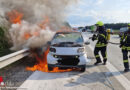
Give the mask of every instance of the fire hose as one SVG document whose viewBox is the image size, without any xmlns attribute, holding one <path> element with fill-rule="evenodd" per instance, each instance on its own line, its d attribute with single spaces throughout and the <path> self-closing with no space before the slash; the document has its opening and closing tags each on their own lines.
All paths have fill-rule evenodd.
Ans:
<svg viewBox="0 0 130 90">
<path fill-rule="evenodd" d="M 108 41 L 108 43 L 115 45 L 120 45 L 120 43 L 116 43 Z M 92 39 L 92 37 L 88 38 L 91 39 Z M 130 59 L 130 54 L 129 57 Z"/>
<path fill-rule="evenodd" d="M 120 45 L 120 43 L 116 43 L 108 41 L 108 43 L 116 45 Z"/>
<path fill-rule="evenodd" d="M 115 45 L 120 45 L 120 43 L 111 42 L 109 41 L 110 39 L 110 34 L 121 34 L 117 32 L 113 33 L 110 31 L 110 29 L 107 30 L 108 38 L 107 36 L 108 40 L 108 43 Z M 98 32 L 94 32 L 94 36 L 96 33 Z M 88 38 L 90 39 L 94 38 L 92 37 Z"/>
<path fill-rule="evenodd" d="M 108 41 L 108 43 L 116 45 L 120 45 L 120 43 L 117 43 Z M 89 39 L 92 39 L 92 37 L 89 37 Z"/>
</svg>

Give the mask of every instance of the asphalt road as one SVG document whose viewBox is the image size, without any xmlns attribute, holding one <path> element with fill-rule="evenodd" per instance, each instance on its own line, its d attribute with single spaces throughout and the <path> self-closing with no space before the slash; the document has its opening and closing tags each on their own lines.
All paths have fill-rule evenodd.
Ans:
<svg viewBox="0 0 130 90">
<path fill-rule="evenodd" d="M 24 57 L 24 58 L 14 63 L 12 63 L 12 64 L 7 66 L 7 67 L 0 69 L 0 76 L 4 77 L 3 78 L 4 84 L 5 82 L 6 87 L 19 87 L 30 75 L 34 72 L 25 70 L 25 67 L 29 66 L 33 66 L 34 64 L 31 63 L 36 61 L 34 60 L 33 59 L 28 57 Z M 1 90 L 6 90 L 4 89 L 3 89 Z M 10 90 L 9 88 L 8 90 Z"/>
<path fill-rule="evenodd" d="M 109 43 L 107 48 L 107 52 L 108 60 L 119 72 L 126 76 L 126 77 L 130 82 L 130 71 L 129 73 L 125 73 L 125 75 L 123 72 L 124 68 L 123 64 L 123 60 L 121 48 L 120 49 L 119 45 L 117 45 Z M 120 39 L 118 35 L 111 35 L 110 43 L 111 42 L 116 43 L 120 43 Z M 96 42 L 97 41 L 93 42 L 92 42 L 90 39 L 89 41 L 91 42 L 91 46 L 94 47 Z M 89 37 L 93 35 L 92 34 L 88 34 L 85 36 Z"/>
<path fill-rule="evenodd" d="M 87 51 L 88 55 L 88 59 L 92 59 L 90 63 L 87 63 L 86 71 L 83 73 L 77 72 L 73 72 L 55 73 L 48 73 L 37 71 L 32 74 L 20 87 L 21 88 L 27 88 L 27 90 L 129 90 L 130 74 L 130 72 L 124 74 L 123 72 L 122 74 L 123 68 L 124 70 L 121 51 L 118 45 L 113 45 L 109 44 L 108 47 L 108 61 L 109 61 L 106 66 L 103 65 L 93 66 L 93 64 L 95 61 L 95 59 L 93 53 L 94 46 L 96 42 L 90 42 L 92 43 L 88 46 L 86 46 Z M 119 42 L 119 40 L 118 36 L 111 36 L 111 41 L 114 42 Z M 92 36 L 92 34 L 84 33 L 84 37 L 87 41 L 88 39 L 88 37 Z M 19 88 L 18 90 L 20 90 Z"/>
</svg>

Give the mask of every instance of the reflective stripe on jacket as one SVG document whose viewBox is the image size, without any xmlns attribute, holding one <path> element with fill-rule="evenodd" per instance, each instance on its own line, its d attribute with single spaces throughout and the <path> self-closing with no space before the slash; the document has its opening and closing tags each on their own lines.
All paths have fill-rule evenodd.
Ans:
<svg viewBox="0 0 130 90">
<path fill-rule="evenodd" d="M 98 40 L 96 44 L 96 47 L 103 47 L 107 46 L 107 33 L 104 31 L 103 33 L 99 33 L 97 39 Z"/>
<path fill-rule="evenodd" d="M 120 40 L 120 45 L 121 43 L 122 50 L 129 50 L 130 52 L 130 46 L 126 46 L 125 43 L 127 39 L 127 34 L 128 32 L 129 31 L 125 32 L 122 36 Z"/>
</svg>

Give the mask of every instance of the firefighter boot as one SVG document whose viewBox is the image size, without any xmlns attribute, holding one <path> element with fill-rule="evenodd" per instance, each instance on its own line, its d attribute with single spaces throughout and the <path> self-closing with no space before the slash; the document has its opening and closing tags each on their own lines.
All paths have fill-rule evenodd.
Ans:
<svg viewBox="0 0 130 90">
<path fill-rule="evenodd" d="M 103 65 L 106 65 L 107 60 L 105 58 L 103 61 Z"/>
<path fill-rule="evenodd" d="M 97 64 L 102 63 L 101 58 L 100 60 L 100 56 L 99 58 L 95 58 L 98 60 L 93 64 L 95 65 L 99 65 Z"/>
<path fill-rule="evenodd" d="M 126 68 L 125 70 L 124 68 L 124 72 L 129 72 L 130 70 L 130 69 Z"/>
</svg>

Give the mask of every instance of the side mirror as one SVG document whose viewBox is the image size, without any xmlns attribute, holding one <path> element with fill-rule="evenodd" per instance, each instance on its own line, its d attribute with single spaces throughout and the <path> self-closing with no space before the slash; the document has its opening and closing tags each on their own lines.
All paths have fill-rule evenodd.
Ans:
<svg viewBox="0 0 130 90">
<path fill-rule="evenodd" d="M 91 43 L 89 42 L 85 42 L 85 45 L 89 45 Z"/>
<path fill-rule="evenodd" d="M 48 41 L 47 44 L 50 45 L 51 45 L 51 41 Z"/>
</svg>

